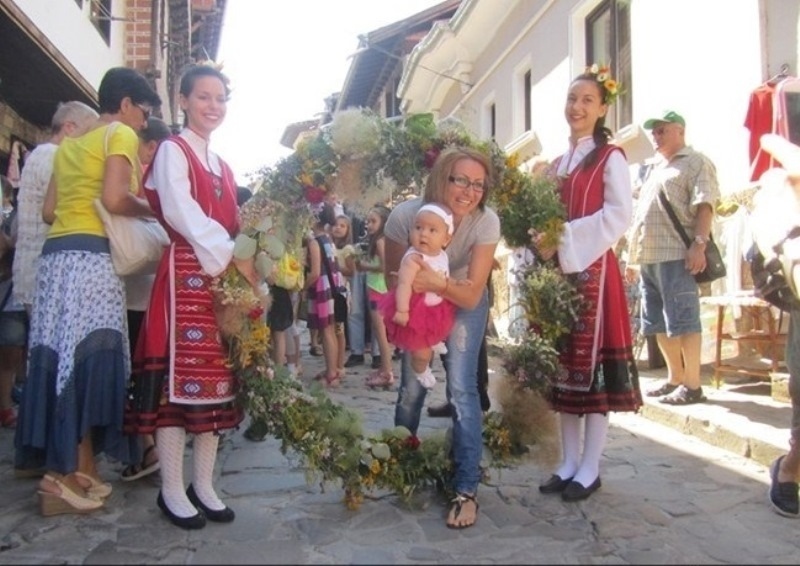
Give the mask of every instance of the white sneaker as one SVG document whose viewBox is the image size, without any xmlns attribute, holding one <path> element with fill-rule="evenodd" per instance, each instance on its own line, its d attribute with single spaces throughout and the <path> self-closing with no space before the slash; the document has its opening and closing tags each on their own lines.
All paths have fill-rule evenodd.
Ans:
<svg viewBox="0 0 800 566">
<path fill-rule="evenodd" d="M 286 365 L 286 367 L 290 374 L 293 378 L 297 378 L 298 376 L 298 369 L 296 365 L 292 363 Z"/>
<path fill-rule="evenodd" d="M 444 342 L 440 342 L 431 347 L 433 353 L 437 354 L 442 355 L 446 354 L 448 350 Z"/>
<path fill-rule="evenodd" d="M 415 374 L 417 379 L 425 388 L 430 390 L 434 387 L 436 383 L 436 379 L 431 370 L 429 366 L 423 373 L 419 374 Z"/>
</svg>

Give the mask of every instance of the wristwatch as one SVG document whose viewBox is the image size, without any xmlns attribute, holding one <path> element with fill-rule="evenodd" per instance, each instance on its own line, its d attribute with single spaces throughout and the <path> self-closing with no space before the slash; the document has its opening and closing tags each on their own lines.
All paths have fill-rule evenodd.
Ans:
<svg viewBox="0 0 800 566">
<path fill-rule="evenodd" d="M 694 243 L 701 245 L 706 245 L 709 239 L 699 234 L 694 236 Z"/>
</svg>

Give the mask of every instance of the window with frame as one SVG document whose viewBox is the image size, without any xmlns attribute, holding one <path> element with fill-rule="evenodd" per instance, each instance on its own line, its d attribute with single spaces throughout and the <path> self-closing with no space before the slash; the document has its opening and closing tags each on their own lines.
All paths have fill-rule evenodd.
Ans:
<svg viewBox="0 0 800 566">
<path fill-rule="evenodd" d="M 609 64 L 613 77 L 620 83 L 622 90 L 615 104 L 609 108 L 606 125 L 616 132 L 632 123 L 632 72 L 630 18 L 630 0 L 604 0 L 586 17 L 586 64 Z"/>
<path fill-rule="evenodd" d="M 91 20 L 106 44 L 110 44 L 110 38 L 112 15 L 112 0 L 91 0 L 91 12 L 90 16 Z"/>
<path fill-rule="evenodd" d="M 525 132 L 532 130 L 532 103 L 531 99 L 532 93 L 532 78 L 531 71 L 529 70 L 523 74 L 523 90 L 524 94 L 523 111 L 524 121 L 523 123 Z"/>
<path fill-rule="evenodd" d="M 395 76 L 388 84 L 384 94 L 385 117 L 390 118 L 401 115 L 401 99 L 397 97 L 397 93 L 400 80 L 400 76 Z"/>
<path fill-rule="evenodd" d="M 480 133 L 483 138 L 496 139 L 496 102 L 490 99 L 484 101 L 482 105 L 480 128 Z"/>
<path fill-rule="evenodd" d="M 516 138 L 523 134 L 532 130 L 532 102 L 531 97 L 533 88 L 532 81 L 532 65 L 530 56 L 519 62 L 513 72 L 512 79 L 512 97 L 511 110 L 512 120 L 511 137 Z"/>
<path fill-rule="evenodd" d="M 490 139 L 495 140 L 496 138 L 496 105 L 497 104 L 493 103 L 489 105 L 488 111 L 488 115 L 489 135 Z"/>
</svg>

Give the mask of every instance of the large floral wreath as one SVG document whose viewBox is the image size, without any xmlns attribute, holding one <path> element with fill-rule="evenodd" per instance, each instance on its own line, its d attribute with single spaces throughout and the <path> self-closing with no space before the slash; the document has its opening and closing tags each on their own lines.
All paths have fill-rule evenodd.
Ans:
<svg viewBox="0 0 800 566">
<path fill-rule="evenodd" d="M 312 212 L 332 192 L 356 208 L 361 203 L 390 202 L 419 191 L 438 153 L 448 146 L 469 146 L 488 153 L 497 179 L 490 203 L 500 216 L 503 236 L 510 246 L 528 246 L 532 229 L 557 242 L 565 215 L 558 197 L 555 180 L 548 176 L 532 177 L 519 170 L 517 155 L 506 156 L 494 142 L 474 139 L 458 122 L 435 123 L 431 115 L 414 115 L 399 124 L 384 120 L 367 110 L 341 111 L 330 125 L 300 144 L 292 155 L 261 171 L 253 197 L 242 207 L 234 254 L 240 258 L 255 257 L 256 269 L 264 279 L 288 276 L 286 272 L 299 272 L 303 237 L 310 227 Z M 418 438 L 401 426 L 370 434 L 364 431 L 357 413 L 331 401 L 322 388 L 307 389 L 269 359 L 269 333 L 263 314 L 270 304 L 256 293 L 233 266 L 215 281 L 220 327 L 229 348 L 229 363 L 241 382 L 240 399 L 251 418 L 264 424 L 268 432 L 281 440 L 283 451 L 292 450 L 302 456 L 310 479 L 341 483 L 348 508 L 358 508 L 368 490 L 387 489 L 406 498 L 423 486 L 446 487 L 451 471 L 448 435 Z M 505 466 L 553 440 L 555 434 L 544 396 L 547 378 L 559 370 L 555 343 L 573 324 L 581 301 L 570 282 L 551 263 L 539 262 L 527 268 L 521 301 L 531 330 L 526 339 L 506 349 L 504 387 L 499 389 L 502 410 L 489 412 L 484 419 L 484 440 L 493 466 Z"/>
</svg>

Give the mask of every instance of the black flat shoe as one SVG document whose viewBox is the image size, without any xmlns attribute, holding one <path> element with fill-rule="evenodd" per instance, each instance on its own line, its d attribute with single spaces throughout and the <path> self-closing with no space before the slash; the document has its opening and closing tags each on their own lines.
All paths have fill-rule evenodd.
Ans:
<svg viewBox="0 0 800 566">
<path fill-rule="evenodd" d="M 539 491 L 544 494 L 562 493 L 570 483 L 572 481 L 572 477 L 565 479 L 563 479 L 556 474 L 552 474 L 550 478 L 544 483 L 539 486 Z"/>
<path fill-rule="evenodd" d="M 164 500 L 161 492 L 159 491 L 157 501 L 157 505 L 161 510 L 173 524 L 183 529 L 189 530 L 200 529 L 206 525 L 206 519 L 200 511 L 194 516 L 184 518 L 176 515 L 169 509 Z"/>
<path fill-rule="evenodd" d="M 365 361 L 363 354 L 351 354 L 347 360 L 344 365 L 345 368 L 349 368 L 357 366 L 363 365 Z"/>
<path fill-rule="evenodd" d="M 223 510 L 214 510 L 209 508 L 200 500 L 191 484 L 190 485 L 186 493 L 190 501 L 199 509 L 200 509 L 208 520 L 216 522 L 225 523 L 232 522 L 235 518 L 235 514 L 233 510 L 226 506 Z"/>
<path fill-rule="evenodd" d="M 563 500 L 569 502 L 573 502 L 586 499 L 601 487 L 601 481 L 599 475 L 596 480 L 589 486 L 585 487 L 577 481 L 570 481 L 564 490 L 561 495 Z"/>
<path fill-rule="evenodd" d="M 429 406 L 427 409 L 427 413 L 429 417 L 436 418 L 441 418 L 452 417 L 453 413 L 453 406 L 449 403 L 446 402 L 442 404 L 437 406 Z"/>
</svg>

